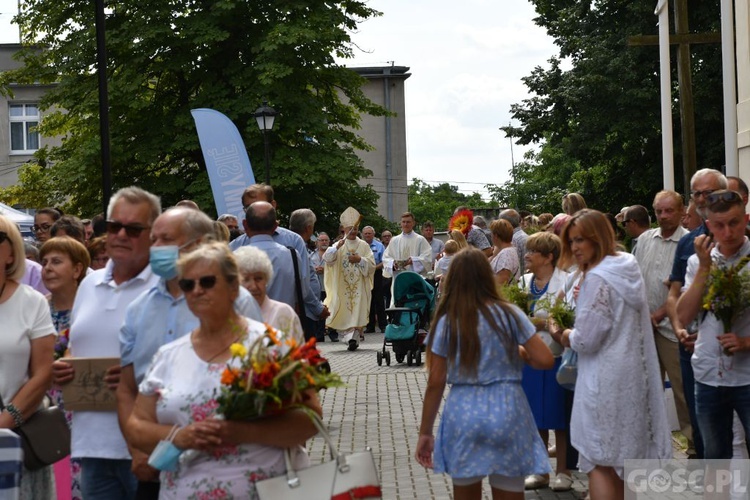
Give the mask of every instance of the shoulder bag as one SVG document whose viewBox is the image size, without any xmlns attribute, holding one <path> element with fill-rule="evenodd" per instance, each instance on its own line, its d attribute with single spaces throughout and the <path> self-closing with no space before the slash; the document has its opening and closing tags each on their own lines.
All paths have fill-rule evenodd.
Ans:
<svg viewBox="0 0 750 500">
<path fill-rule="evenodd" d="M 24 458 L 23 462 L 25 468 L 31 471 L 37 470 L 61 460 L 70 453 L 71 433 L 64 412 L 57 406 L 43 408 L 32 415 L 18 427 L 12 429 L 21 439 Z M 0 409 L 4 410 L 5 406 L 0 396 Z"/>
<path fill-rule="evenodd" d="M 260 500 L 299 500 L 322 499 L 340 500 L 351 499 L 378 499 L 382 498 L 378 472 L 370 447 L 364 451 L 346 454 L 338 452 L 327 430 L 317 414 L 309 414 L 328 446 L 332 460 L 297 471 L 293 467 L 289 449 L 285 450 L 286 474 L 257 482 L 256 487 Z"/>
</svg>

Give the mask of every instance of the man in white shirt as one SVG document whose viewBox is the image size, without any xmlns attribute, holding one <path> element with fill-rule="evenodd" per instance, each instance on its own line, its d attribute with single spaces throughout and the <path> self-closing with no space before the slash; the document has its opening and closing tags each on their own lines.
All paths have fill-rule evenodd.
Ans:
<svg viewBox="0 0 750 500">
<path fill-rule="evenodd" d="M 150 229 L 161 211 L 160 198 L 137 187 L 129 187 L 120 190 L 111 197 L 107 212 L 107 252 L 110 259 L 105 268 L 90 273 L 80 285 L 72 311 L 70 334 L 71 356 L 76 357 L 120 358 L 119 332 L 123 323 L 127 306 L 144 291 L 153 287 L 160 279 L 149 269 Z M 81 459 L 81 482 L 82 496 L 87 500 L 104 500 L 133 499 L 136 493 L 137 481 L 131 470 L 131 457 L 125 440 L 118 425 L 117 412 L 113 411 L 77 411 L 73 413 L 71 457 Z M 59 361 L 54 364 L 55 383 L 63 384 L 73 379 L 73 366 Z M 105 381 L 111 390 L 115 390 L 119 381 L 120 369 L 119 362 L 109 370 Z"/>
<path fill-rule="evenodd" d="M 401 217 L 401 234 L 392 238 L 383 255 L 383 276 L 387 278 L 394 277 L 404 271 L 413 271 L 425 276 L 432 268 L 432 248 L 424 237 L 414 232 L 415 218 L 411 212 L 404 212 Z"/>
<path fill-rule="evenodd" d="M 684 209 L 682 196 L 674 191 L 660 191 L 654 198 L 653 207 L 659 227 L 643 232 L 638 239 L 638 251 L 635 255 L 640 267 L 646 289 L 662 379 L 667 373 L 672 387 L 680 429 L 688 440 L 688 449 L 692 449 L 692 427 L 684 393 L 678 348 L 679 343 L 667 314 L 668 281 L 671 268 L 680 238 L 689 232 L 680 223 Z"/>
<path fill-rule="evenodd" d="M 732 323 L 729 332 L 713 313 L 703 313 L 702 306 L 707 290 L 708 277 L 713 264 L 717 264 L 724 267 L 737 265 L 741 258 L 750 255 L 750 242 L 745 235 L 745 227 L 748 221 L 743 200 L 738 192 L 723 190 L 713 190 L 705 196 L 707 217 L 706 224 L 711 233 L 697 236 L 694 243 L 696 253 L 688 259 L 684 291 L 677 304 L 677 315 L 681 324 L 687 325 L 696 317 L 699 321 L 698 333 L 691 361 L 695 379 L 695 403 L 697 420 L 703 440 L 705 459 L 731 459 L 733 454 L 732 444 L 733 436 L 732 423 L 734 410 L 739 417 L 746 435 L 750 435 L 750 407 L 747 403 L 750 393 L 750 311 L 744 310 Z M 743 272 L 749 272 L 747 264 Z"/>
</svg>

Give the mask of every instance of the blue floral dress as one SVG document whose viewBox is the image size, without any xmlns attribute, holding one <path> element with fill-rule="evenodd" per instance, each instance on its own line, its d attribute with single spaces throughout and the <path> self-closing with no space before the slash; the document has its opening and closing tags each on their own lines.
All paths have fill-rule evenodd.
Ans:
<svg viewBox="0 0 750 500">
<path fill-rule="evenodd" d="M 522 362 L 517 352 L 507 353 L 500 336 L 510 334 L 513 346 L 527 342 L 535 332 L 535 328 L 524 314 L 514 306 L 515 320 L 496 305 L 492 309 L 496 323 L 504 332 L 495 331 L 483 316 L 479 317 L 479 334 L 481 345 L 481 355 L 476 377 L 459 374 L 458 362 L 448 365 L 447 381 L 451 386 L 443 411 L 437 436 L 434 457 L 434 472 L 446 473 L 455 478 L 465 478 L 497 474 L 513 477 L 550 473 L 547 451 L 539 435 L 526 397 L 521 386 Z M 445 316 L 437 324 L 434 341 L 431 347 L 432 353 L 447 358 L 450 334 Z"/>
</svg>

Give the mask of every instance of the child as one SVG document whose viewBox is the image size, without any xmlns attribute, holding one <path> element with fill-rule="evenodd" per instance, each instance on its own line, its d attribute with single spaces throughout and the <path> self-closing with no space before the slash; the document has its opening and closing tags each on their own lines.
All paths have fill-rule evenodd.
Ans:
<svg viewBox="0 0 750 500">
<path fill-rule="evenodd" d="M 470 248 L 454 254 L 427 344 L 428 385 L 425 394 L 416 458 L 421 465 L 452 476 L 455 500 L 482 498 L 482 477 L 489 475 L 494 498 L 519 499 L 524 497 L 524 479 L 526 475 L 548 473 L 550 469 L 547 451 L 540 438 L 526 398 L 521 386 L 522 358 L 534 368 L 550 369 L 555 361 L 547 346 L 535 333 L 535 328 L 520 310 L 506 302 L 498 293 L 488 260 L 480 250 Z M 436 441 L 432 431 L 446 383 L 452 384 L 443 412 Z"/>
<path fill-rule="evenodd" d="M 435 266 L 435 277 L 438 278 L 446 274 L 450 263 L 454 254 L 458 251 L 458 243 L 454 240 L 448 240 L 445 244 L 443 255 L 437 262 Z"/>
</svg>

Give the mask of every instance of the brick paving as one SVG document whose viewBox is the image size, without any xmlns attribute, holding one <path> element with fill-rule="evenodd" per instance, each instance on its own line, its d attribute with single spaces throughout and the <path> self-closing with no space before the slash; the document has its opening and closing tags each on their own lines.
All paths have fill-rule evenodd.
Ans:
<svg viewBox="0 0 750 500">
<path fill-rule="evenodd" d="M 366 340 L 357 351 L 349 352 L 343 342 L 333 343 L 328 341 L 319 345 L 322 353 L 328 358 L 333 370 L 340 374 L 347 386 L 321 392 L 321 397 L 325 421 L 329 427 L 332 438 L 341 451 L 359 451 L 368 446 L 372 448 L 381 476 L 384 499 L 450 499 L 452 490 L 450 477 L 424 469 L 413 459 L 421 416 L 422 398 L 426 387 L 427 375 L 423 367 L 408 367 L 405 363 L 397 364 L 392 353 L 390 366 L 377 366 L 376 351 L 382 349 L 383 333 L 366 334 Z M 573 473 L 574 489 L 569 492 L 556 493 L 547 488 L 526 492 L 526 499 L 582 499 L 588 487 L 585 474 Z M 318 463 L 326 458 L 327 448 L 322 438 L 314 438 L 309 444 L 311 463 Z M 484 499 L 491 499 L 490 488 L 484 481 Z"/>
</svg>

